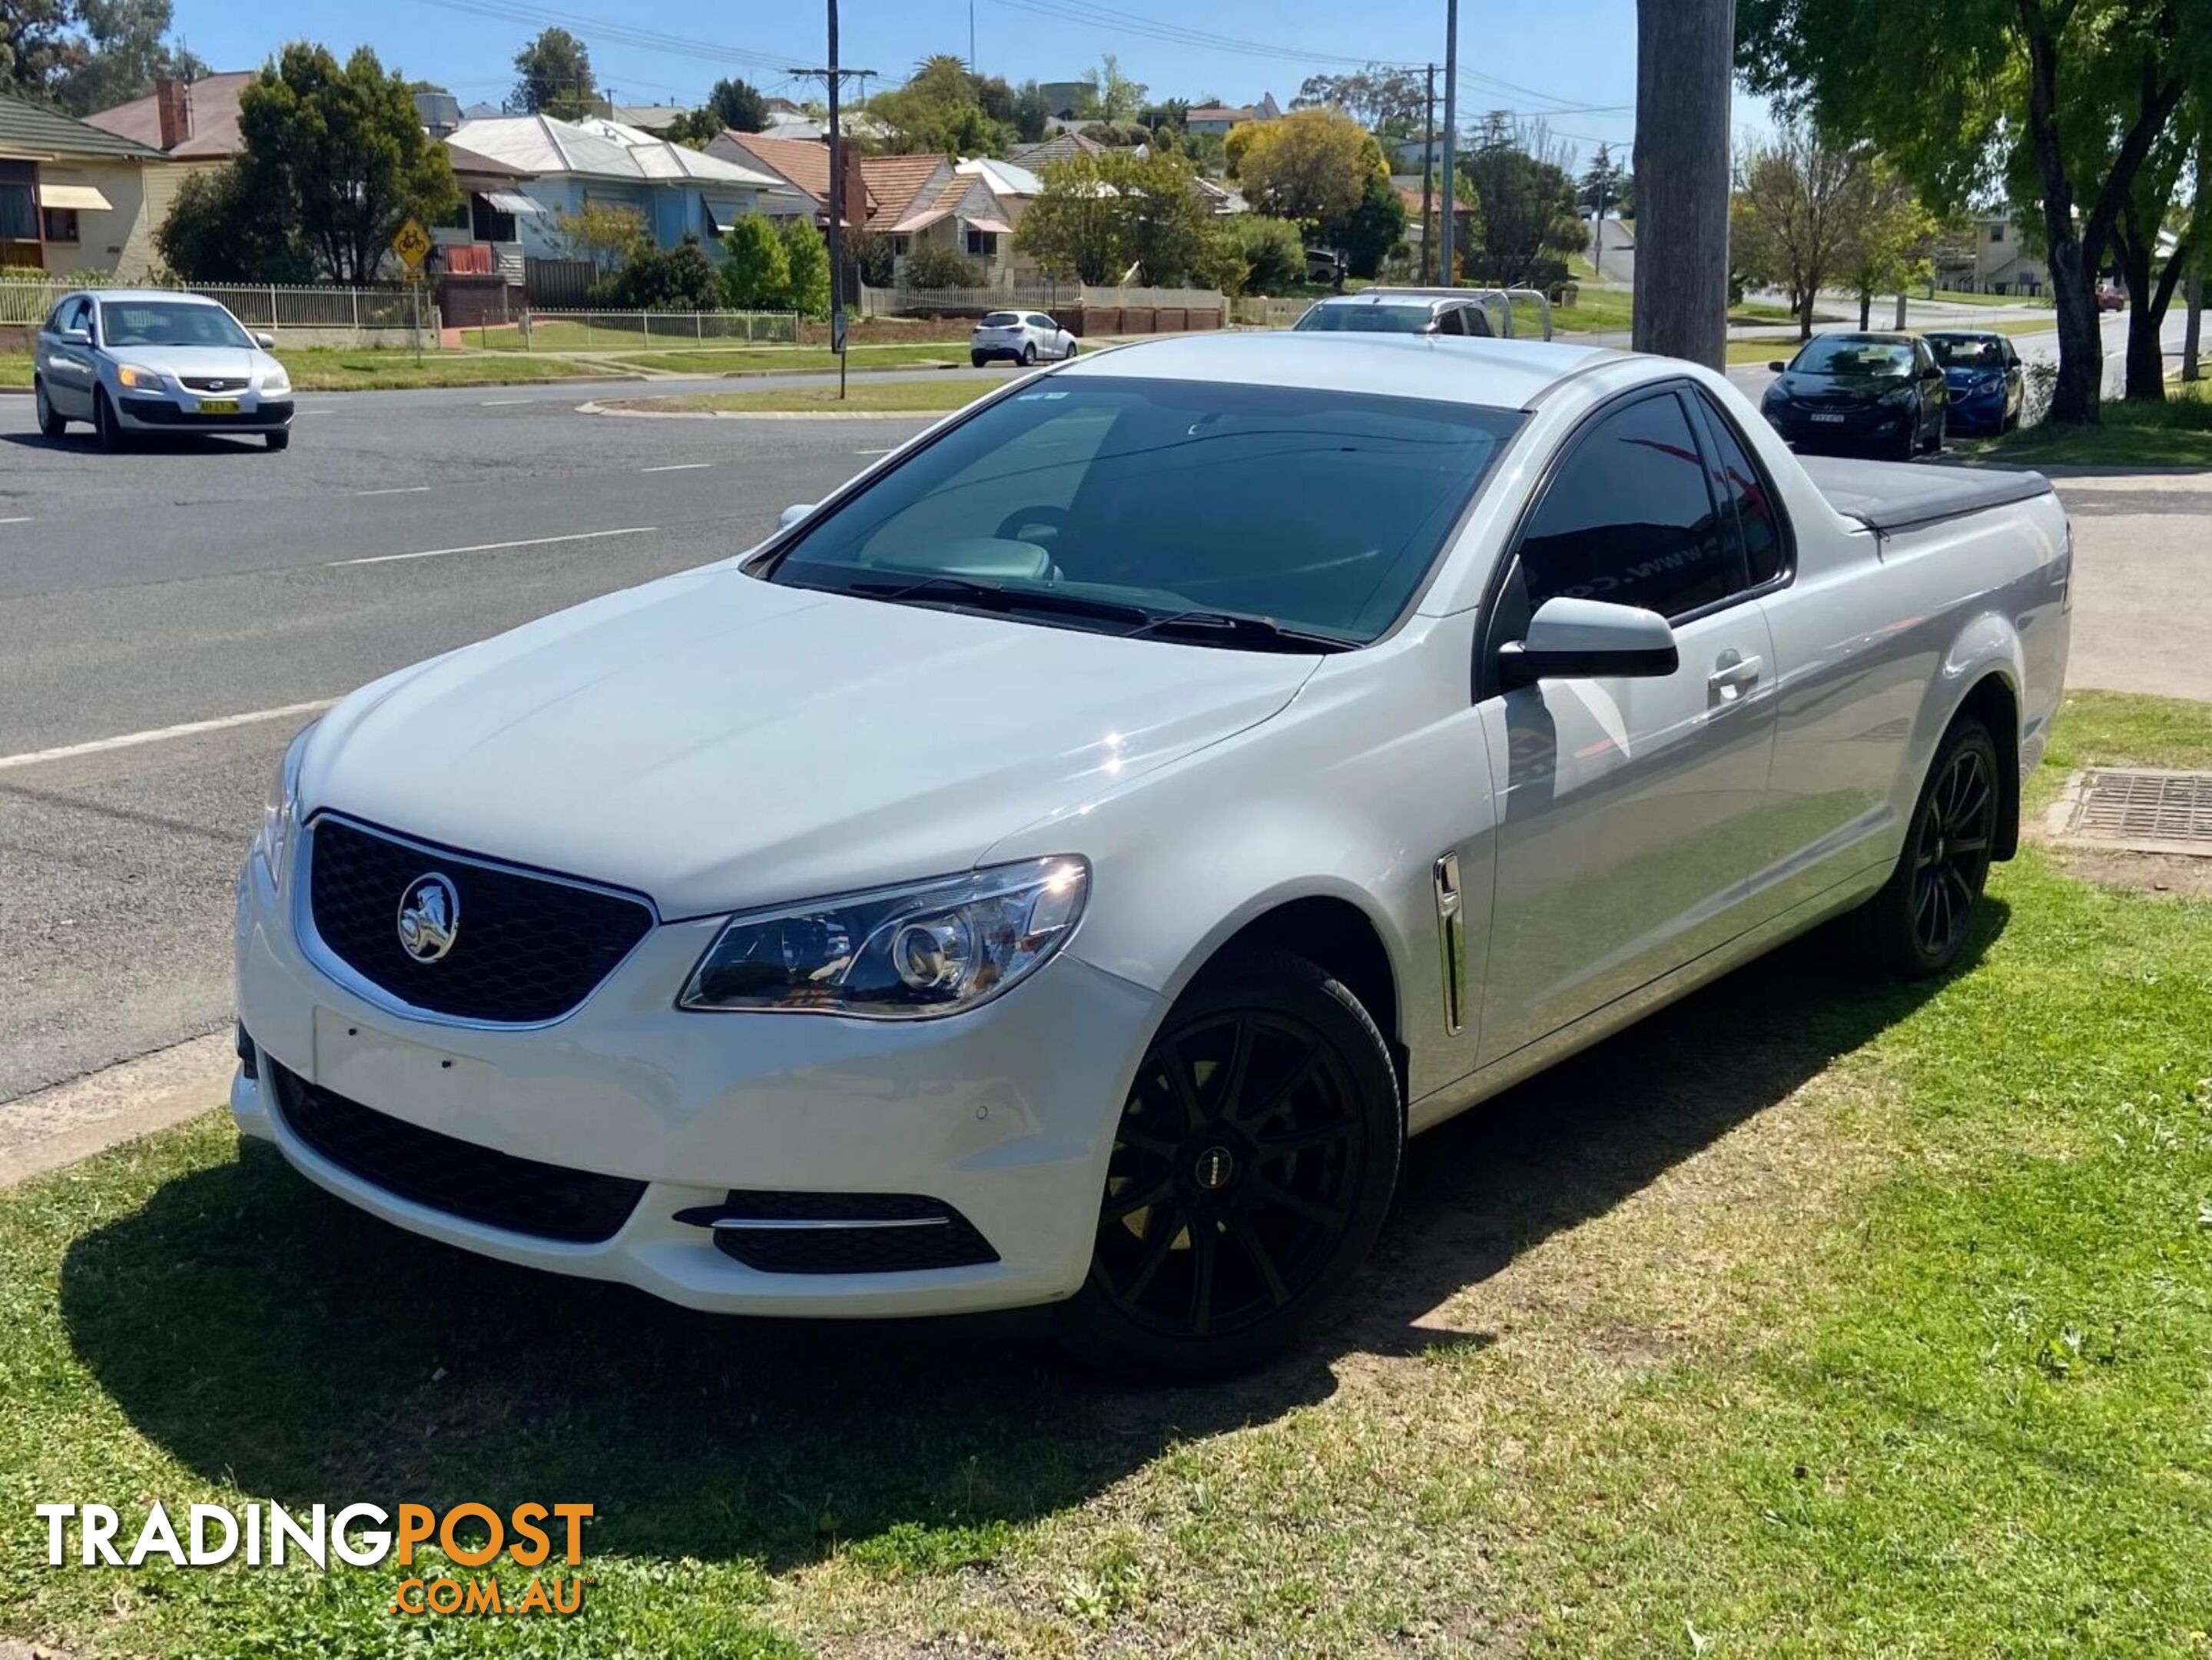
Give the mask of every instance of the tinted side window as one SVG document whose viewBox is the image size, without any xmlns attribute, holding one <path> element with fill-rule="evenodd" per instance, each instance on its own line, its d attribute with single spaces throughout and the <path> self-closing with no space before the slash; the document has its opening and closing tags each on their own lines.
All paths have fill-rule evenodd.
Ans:
<svg viewBox="0 0 2212 1660">
<path fill-rule="evenodd" d="M 1462 313 L 1458 308 L 1451 308 L 1442 313 L 1437 321 L 1436 332 L 1442 335 L 1455 337 L 1463 337 Z"/>
<path fill-rule="evenodd" d="M 1755 587 L 1774 579 L 1782 570 L 1788 556 L 1779 506 L 1763 472 L 1755 465 L 1730 422 L 1719 410 L 1699 395 L 1713 449 L 1713 484 L 1716 493 L 1733 507 L 1741 532 L 1748 585 Z"/>
<path fill-rule="evenodd" d="M 1530 609 L 1563 594 L 1641 606 L 1672 617 L 1726 598 L 1740 587 L 1735 560 L 1707 483 L 1704 462 L 1681 404 L 1672 393 L 1644 398 L 1604 418 L 1582 437 L 1549 485 L 1529 521 L 1519 552 Z"/>
</svg>

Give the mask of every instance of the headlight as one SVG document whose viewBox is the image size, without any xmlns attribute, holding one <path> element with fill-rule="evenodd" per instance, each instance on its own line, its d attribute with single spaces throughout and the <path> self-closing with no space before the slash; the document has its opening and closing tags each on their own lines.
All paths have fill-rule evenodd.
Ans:
<svg viewBox="0 0 2212 1660">
<path fill-rule="evenodd" d="M 119 384 L 125 388 L 161 390 L 163 379 L 159 373 L 130 364 L 122 364 L 118 367 L 117 374 Z"/>
<path fill-rule="evenodd" d="M 264 375 L 261 382 L 261 390 L 264 394 L 276 395 L 287 395 L 292 389 L 288 373 L 280 368 Z"/>
<path fill-rule="evenodd" d="M 1057 856 L 977 871 L 969 874 L 733 918 L 702 957 L 678 1002 L 690 1010 L 811 1012 L 884 1019 L 927 1018 L 969 1009 L 1003 992 L 1042 964 L 1073 932 L 1086 900 L 1090 866 L 1079 856 Z"/>
<path fill-rule="evenodd" d="M 271 779 L 264 801 L 263 820 L 254 839 L 254 850 L 269 873 L 273 885 L 281 890 L 288 856 L 295 836 L 300 774 L 304 751 L 317 722 L 310 722 L 290 743 Z"/>
</svg>

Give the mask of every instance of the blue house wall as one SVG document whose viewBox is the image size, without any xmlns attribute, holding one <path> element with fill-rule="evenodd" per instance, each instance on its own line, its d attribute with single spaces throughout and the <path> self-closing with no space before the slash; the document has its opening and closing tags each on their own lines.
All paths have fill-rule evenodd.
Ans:
<svg viewBox="0 0 2212 1660">
<path fill-rule="evenodd" d="M 565 258 L 573 255 L 559 231 L 559 218 L 580 213 L 586 204 L 625 206 L 639 211 L 657 246 L 677 247 L 687 233 L 696 234 L 713 257 L 721 253 L 706 205 L 707 196 L 755 210 L 759 204 L 757 190 L 732 184 L 703 185 L 693 181 L 635 183 L 573 175 L 543 175 L 530 181 L 526 192 L 548 210 L 543 215 L 518 216 L 517 234 L 527 258 Z"/>
</svg>

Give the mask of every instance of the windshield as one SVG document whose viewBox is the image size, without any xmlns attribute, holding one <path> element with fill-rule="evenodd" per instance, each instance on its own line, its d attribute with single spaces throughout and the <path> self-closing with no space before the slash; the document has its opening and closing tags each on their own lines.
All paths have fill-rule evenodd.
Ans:
<svg viewBox="0 0 2212 1660">
<path fill-rule="evenodd" d="M 1053 623 L 1120 632 L 1192 610 L 1262 619 L 1345 644 L 1366 643 L 1389 626 L 1419 584 L 1449 528 L 1522 418 L 1517 412 L 1448 403 L 1319 390 L 1083 375 L 1055 376 L 981 410 L 854 498 L 802 528 L 769 576 L 779 583 L 883 594 L 915 587 L 915 603 L 963 605 L 956 590 L 988 584 L 998 613 L 1018 610 L 1006 597 L 1043 596 Z M 1259 644 L 1255 630 L 1221 631 L 1218 644 Z"/>
<path fill-rule="evenodd" d="M 1996 369 L 2004 367 L 2002 343 L 1993 337 L 1930 335 L 1925 337 L 1938 362 L 1945 367 L 1973 369 Z"/>
<path fill-rule="evenodd" d="M 1427 329 L 1431 320 L 1431 308 L 1424 304 L 1399 306 L 1364 303 L 1347 305 L 1320 304 L 1310 309 L 1296 325 L 1299 331 L 1351 331 L 1417 334 Z"/>
<path fill-rule="evenodd" d="M 1914 355 L 1911 346 L 1901 343 L 1875 341 L 1844 336 L 1816 337 L 1802 349 L 1789 368 L 1797 373 L 1843 376 L 1909 377 L 1913 370 Z"/>
<path fill-rule="evenodd" d="M 1000 312 L 988 314 L 981 319 L 981 327 L 1000 327 L 1018 325 L 1023 320 L 1017 313 Z"/>
<path fill-rule="evenodd" d="M 176 346 L 251 347 L 255 343 L 228 312 L 216 305 L 177 301 L 105 301 L 100 305 L 100 342 L 109 347 Z"/>
</svg>

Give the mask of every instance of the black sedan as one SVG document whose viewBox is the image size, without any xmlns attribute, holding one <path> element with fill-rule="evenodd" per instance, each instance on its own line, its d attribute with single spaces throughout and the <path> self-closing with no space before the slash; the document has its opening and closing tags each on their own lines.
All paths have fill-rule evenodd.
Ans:
<svg viewBox="0 0 2212 1660">
<path fill-rule="evenodd" d="M 1930 331 L 1924 338 L 1945 374 L 1948 392 L 1948 419 L 1961 430 L 1996 433 L 2011 430 L 2020 421 L 2025 378 L 2021 362 L 2010 340 L 2002 334 L 1978 331 Z"/>
<path fill-rule="evenodd" d="M 1901 333 L 1838 332 L 1817 336 L 1803 344 L 1793 360 L 1770 365 L 1780 376 L 1765 392 L 1761 410 L 1786 441 L 1796 449 L 1846 449 L 1908 459 L 1919 451 L 1941 449 L 1946 433 L 1948 396 L 1943 371 L 1923 340 Z"/>
</svg>

